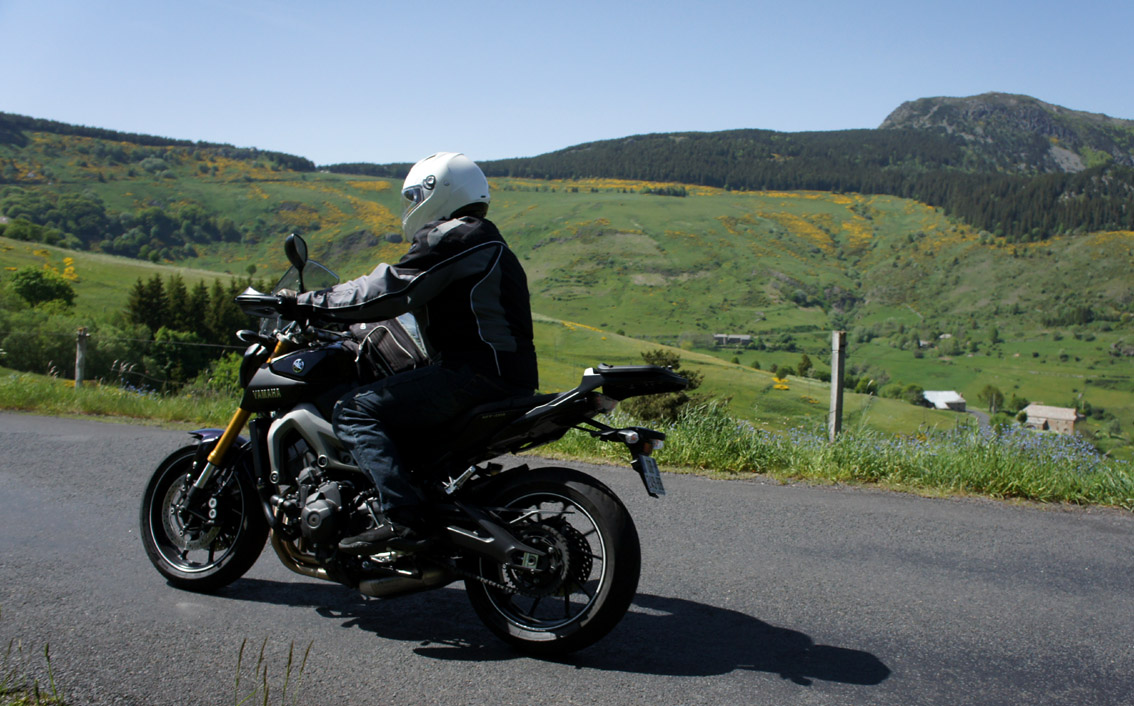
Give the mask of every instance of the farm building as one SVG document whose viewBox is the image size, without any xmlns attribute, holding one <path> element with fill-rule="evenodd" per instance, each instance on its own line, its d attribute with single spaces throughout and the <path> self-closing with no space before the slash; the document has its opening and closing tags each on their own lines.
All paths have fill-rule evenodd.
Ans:
<svg viewBox="0 0 1134 706">
<path fill-rule="evenodd" d="M 966 401 L 957 391 L 925 391 L 923 394 L 924 398 L 936 409 L 962 412 L 966 411 Z"/>
<path fill-rule="evenodd" d="M 718 346 L 730 346 L 734 345 L 747 346 L 752 342 L 752 335 L 728 334 L 713 334 L 715 344 Z"/>
<path fill-rule="evenodd" d="M 1022 410 L 1026 415 L 1026 426 L 1039 430 L 1048 430 L 1063 434 L 1070 434 L 1074 432 L 1074 425 L 1078 417 L 1075 409 L 1034 404 L 1030 404 Z"/>
</svg>

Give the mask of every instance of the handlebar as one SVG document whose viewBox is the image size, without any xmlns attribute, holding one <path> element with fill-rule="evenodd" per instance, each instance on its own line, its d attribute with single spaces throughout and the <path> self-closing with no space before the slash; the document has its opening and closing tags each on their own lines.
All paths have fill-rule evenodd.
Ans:
<svg viewBox="0 0 1134 706">
<path fill-rule="evenodd" d="M 256 343 L 270 348 L 275 345 L 275 340 L 271 337 L 262 335 L 259 332 L 248 329 L 237 330 L 236 337 L 242 342 L 251 344 Z"/>
<path fill-rule="evenodd" d="M 249 287 L 234 298 L 242 313 L 259 318 L 268 318 L 278 315 L 279 299 L 275 294 L 259 292 Z"/>
<path fill-rule="evenodd" d="M 259 343 L 270 347 L 275 345 L 276 338 L 285 338 L 298 345 L 303 345 L 310 341 L 334 342 L 349 338 L 349 333 L 314 327 L 308 319 L 301 322 L 292 321 L 275 332 L 274 336 L 268 336 L 261 332 L 242 330 L 237 335 L 240 340 L 250 343 Z M 235 301 L 244 313 L 251 316 L 267 319 L 279 316 L 281 300 L 278 295 L 271 293 L 263 293 L 249 287 L 235 297 Z"/>
<path fill-rule="evenodd" d="M 297 344 L 302 345 L 309 341 L 336 342 L 350 337 L 349 333 L 335 331 L 308 326 L 301 329 L 293 322 L 289 322 L 287 326 L 276 332 L 276 336 L 267 336 L 253 330 L 245 329 L 238 331 L 235 336 L 244 343 L 257 343 L 271 348 L 275 345 L 277 338 L 283 337 Z"/>
<path fill-rule="evenodd" d="M 349 333 L 318 328 L 313 326 L 309 326 L 302 332 L 306 335 L 312 337 L 316 340 L 333 342 L 351 338 Z"/>
</svg>

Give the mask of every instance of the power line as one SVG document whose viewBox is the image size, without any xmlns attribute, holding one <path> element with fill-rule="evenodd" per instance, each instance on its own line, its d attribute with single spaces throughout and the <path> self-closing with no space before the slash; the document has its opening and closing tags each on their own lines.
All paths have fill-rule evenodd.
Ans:
<svg viewBox="0 0 1134 706">
<path fill-rule="evenodd" d="M 160 345 L 186 346 L 197 347 L 218 348 L 232 350 L 245 350 L 244 346 L 235 346 L 220 344 L 200 343 L 176 341 L 160 341 L 148 339 L 126 338 L 100 337 L 92 334 L 92 338 L 98 338 L 102 341 L 111 342 L 136 342 Z"/>
</svg>

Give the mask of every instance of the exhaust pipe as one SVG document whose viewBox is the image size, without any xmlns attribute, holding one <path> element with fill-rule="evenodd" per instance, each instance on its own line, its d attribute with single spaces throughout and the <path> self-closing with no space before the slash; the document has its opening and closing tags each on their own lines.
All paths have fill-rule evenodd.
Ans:
<svg viewBox="0 0 1134 706">
<path fill-rule="evenodd" d="M 277 532 L 273 531 L 269 534 L 271 544 L 282 564 L 291 571 L 309 577 L 328 581 L 336 582 L 322 566 L 312 558 L 304 555 L 298 551 L 290 541 L 283 539 Z"/>
<path fill-rule="evenodd" d="M 437 588 L 457 580 L 459 577 L 444 568 L 438 567 L 431 567 L 419 572 L 413 572 L 401 570 L 391 570 L 390 575 L 361 581 L 358 588 L 361 593 L 368 596 L 384 598 Z"/>
<path fill-rule="evenodd" d="M 443 567 L 430 567 L 419 572 L 404 570 L 384 570 L 388 575 L 381 576 L 364 580 L 359 583 L 358 590 L 365 595 L 373 597 L 389 597 L 422 591 L 440 587 L 458 580 L 459 576 Z M 327 570 L 318 564 L 314 559 L 299 552 L 292 543 L 282 538 L 279 534 L 271 532 L 271 544 L 282 564 L 291 571 L 309 577 L 339 583 L 336 579 L 331 577 Z"/>
</svg>

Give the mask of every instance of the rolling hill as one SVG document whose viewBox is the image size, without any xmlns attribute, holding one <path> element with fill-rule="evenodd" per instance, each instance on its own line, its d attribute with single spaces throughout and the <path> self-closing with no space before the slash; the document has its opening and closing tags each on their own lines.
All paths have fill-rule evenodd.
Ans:
<svg viewBox="0 0 1134 706">
<path fill-rule="evenodd" d="M 980 97 L 987 109 L 933 98 L 898 108 L 882 130 L 790 134 L 759 131 L 638 137 L 581 146 L 537 158 L 487 164 L 494 188 L 492 215 L 526 266 L 541 325 L 541 358 L 548 387 L 567 387 L 583 364 L 632 361 L 644 347 L 668 343 L 721 374 L 707 382 L 744 417 L 778 425 L 823 417 L 823 383 L 796 377 L 789 391 L 774 390 L 768 370 L 799 366 L 804 353 L 821 369 L 828 365 L 831 328 L 850 330 L 850 373 L 861 381 L 961 390 L 974 406 L 981 389 L 993 384 L 1010 397 L 1081 407 L 1103 446 L 1125 444 L 1134 420 L 1134 376 L 1131 372 L 1134 232 L 1121 224 L 1125 211 L 1127 123 L 1067 112 L 1050 119 L 1067 134 L 1042 137 L 1045 148 L 1011 168 L 1012 135 L 1046 123 L 995 112 L 1013 101 L 1029 111 L 1049 109 L 1018 97 Z M 331 172 L 289 155 L 116 133 L 5 116 L 0 123 L 0 208 L 8 238 L 137 257 L 153 263 L 245 276 L 269 276 L 285 267 L 279 240 L 293 230 L 307 236 L 314 256 L 351 278 L 406 250 L 398 232 L 396 178 L 365 175 L 399 171 L 390 165 Z M 1024 236 L 982 228 L 944 205 L 864 187 L 872 183 L 928 183 L 939 176 L 950 184 L 1021 185 L 1070 206 L 1060 216 L 1084 215 L 1082 220 Z M 886 428 L 917 428 L 925 413 L 907 404 L 883 415 Z M 16 268 L 16 251 L 35 246 L 7 240 L 0 264 Z M 767 174 L 784 188 L 752 188 L 745 174 Z M 713 334 L 749 336 L 743 347 L 717 347 Z M 1076 173 L 1073 159 L 1051 149 L 1054 136 L 1084 163 Z M 105 287 L 91 313 L 114 307 Z M 995 197 L 999 209 L 1015 204 L 1012 189 Z M 1097 227 L 1089 212 L 1101 205 L 1108 227 Z M 137 275 L 122 271 L 123 297 Z M 1110 189 L 1105 199 L 1089 189 Z"/>
</svg>

